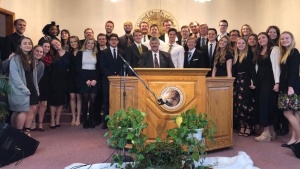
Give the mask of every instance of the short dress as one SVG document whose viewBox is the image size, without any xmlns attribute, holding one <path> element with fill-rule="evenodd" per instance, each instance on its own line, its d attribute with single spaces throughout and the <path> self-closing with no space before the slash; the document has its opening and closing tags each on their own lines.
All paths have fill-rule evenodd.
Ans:
<svg viewBox="0 0 300 169">
<path fill-rule="evenodd" d="M 216 71 L 216 76 L 228 76 L 227 71 L 227 64 L 226 64 L 228 60 L 233 59 L 233 57 L 231 53 L 232 52 L 226 51 L 225 59 L 226 59 L 224 63 L 222 63 L 221 64 L 220 59 L 218 61 L 215 66 L 216 66 L 217 70 Z"/>
</svg>

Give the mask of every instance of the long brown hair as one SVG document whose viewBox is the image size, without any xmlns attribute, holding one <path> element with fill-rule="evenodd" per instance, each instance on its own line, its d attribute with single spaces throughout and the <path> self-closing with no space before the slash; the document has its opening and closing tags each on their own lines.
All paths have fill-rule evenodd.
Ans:
<svg viewBox="0 0 300 169">
<path fill-rule="evenodd" d="M 21 48 L 20 45 L 21 47 L 22 42 L 24 39 L 28 39 L 31 43 L 32 47 L 33 45 L 33 44 L 32 40 L 28 37 L 22 37 L 18 42 L 18 46 L 16 51 L 16 55 L 19 55 L 20 57 L 21 62 L 23 67 L 25 71 L 29 71 L 33 70 L 34 66 L 35 66 L 34 62 L 34 58 L 31 57 L 31 54 L 33 50 L 33 48 L 27 53 L 29 54 L 25 54 Z"/>
<path fill-rule="evenodd" d="M 231 52 L 230 49 L 230 44 L 231 44 L 230 40 L 228 36 L 223 36 L 219 41 L 216 49 L 216 53 L 214 61 L 214 65 L 216 65 L 218 62 L 219 60 L 221 64 L 222 62 L 222 64 L 226 62 L 226 58 L 225 58 L 227 51 Z M 222 39 L 226 39 L 227 41 L 227 43 L 225 47 L 224 48 L 220 48 L 219 44 Z"/>
<path fill-rule="evenodd" d="M 264 58 L 265 58 L 270 55 L 271 52 L 272 42 L 269 36 L 266 32 L 262 32 L 258 34 L 258 38 L 260 35 L 264 35 L 266 36 L 268 40 L 266 53 L 261 57 Z M 258 56 L 260 56 L 263 49 L 263 47 L 259 45 L 258 51 L 257 52 Z"/>
</svg>

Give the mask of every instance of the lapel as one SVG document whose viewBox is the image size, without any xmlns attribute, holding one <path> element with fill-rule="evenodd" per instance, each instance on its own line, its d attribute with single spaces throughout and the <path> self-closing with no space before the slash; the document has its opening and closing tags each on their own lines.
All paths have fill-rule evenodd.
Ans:
<svg viewBox="0 0 300 169">
<path fill-rule="evenodd" d="M 132 47 L 134 55 L 139 56 L 140 56 L 139 50 L 136 44 L 134 43 L 133 42 Z"/>
<path fill-rule="evenodd" d="M 164 57 L 162 51 L 159 51 L 159 67 L 161 68 L 165 67 L 165 62 Z"/>
<path fill-rule="evenodd" d="M 152 52 L 150 49 L 147 54 L 147 58 L 151 59 L 150 60 L 149 62 L 149 60 L 147 61 L 149 64 L 150 65 L 146 67 L 153 68 L 154 68 L 154 59 L 152 53 Z"/>
</svg>

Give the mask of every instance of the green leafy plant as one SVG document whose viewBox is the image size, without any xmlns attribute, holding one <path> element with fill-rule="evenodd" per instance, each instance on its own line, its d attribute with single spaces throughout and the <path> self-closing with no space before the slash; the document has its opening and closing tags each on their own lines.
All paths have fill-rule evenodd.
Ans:
<svg viewBox="0 0 300 169">
<path fill-rule="evenodd" d="M 206 153 L 205 149 L 208 148 L 205 144 L 205 139 L 211 140 L 214 144 L 214 140 L 213 136 L 215 132 L 215 125 L 207 116 L 207 114 L 204 114 L 200 113 L 196 114 L 196 110 L 194 108 L 188 110 L 184 112 L 179 116 L 174 117 L 174 121 L 178 126 L 179 127 L 168 130 L 168 138 L 173 140 L 176 144 L 185 146 L 186 150 L 184 154 L 186 157 L 185 156 L 185 161 L 187 161 L 194 160 L 198 162 L 200 159 L 204 160 L 206 156 L 207 153 Z M 196 139 L 193 135 L 197 133 L 195 129 L 200 129 L 202 128 L 203 130 L 202 139 L 200 140 Z M 191 134 L 192 136 L 193 137 L 189 137 Z"/>
<path fill-rule="evenodd" d="M 12 92 L 12 90 L 8 83 L 8 77 L 2 76 L 0 76 L 0 95 L 1 99 L 0 104 L 0 123 L 6 122 L 5 121 L 6 118 L 9 114 L 7 110 L 6 107 L 7 106 L 5 102 L 4 102 L 6 95 Z"/>
<path fill-rule="evenodd" d="M 142 149 L 145 143 L 147 138 L 143 133 L 142 135 L 142 130 L 148 126 L 144 121 L 144 119 L 146 115 L 146 113 L 145 113 L 133 108 L 129 108 L 126 110 L 120 110 L 114 113 L 112 117 L 108 115 L 105 119 L 108 120 L 107 126 L 108 125 L 109 130 L 106 132 L 104 136 L 107 137 L 109 136 L 107 143 L 114 148 L 119 148 L 123 149 L 123 154 L 117 154 L 113 156 L 113 163 L 117 163 L 122 166 L 123 161 L 122 156 L 125 156 L 124 149 L 127 143 L 131 143 L 132 147 L 129 152 L 132 154 L 134 154 L 137 159 L 141 159 L 144 157 L 139 154 L 140 150 L 141 149 Z"/>
</svg>

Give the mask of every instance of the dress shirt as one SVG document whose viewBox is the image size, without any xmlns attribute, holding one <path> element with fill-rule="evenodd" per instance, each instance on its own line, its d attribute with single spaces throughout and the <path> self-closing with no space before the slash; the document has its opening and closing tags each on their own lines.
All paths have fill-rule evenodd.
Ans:
<svg viewBox="0 0 300 169">
<path fill-rule="evenodd" d="M 172 46 L 172 48 L 170 52 L 171 58 L 175 68 L 183 68 L 184 64 L 184 48 L 180 45 L 175 42 L 175 43 L 172 44 Z M 166 52 L 168 52 L 169 48 L 169 45 L 171 45 L 171 44 L 165 46 L 167 47 L 163 50 Z"/>
<path fill-rule="evenodd" d="M 110 48 L 113 58 L 114 59 L 116 60 L 117 59 L 118 55 L 118 51 L 117 47 L 114 48 L 110 46 Z M 115 48 L 116 55 L 117 56 L 114 56 L 114 50 Z M 115 58 L 113 57 L 115 57 L 117 57 Z"/>
<path fill-rule="evenodd" d="M 156 53 L 152 51 L 153 60 L 153 64 L 155 68 L 155 55 L 154 55 L 155 53 L 158 61 L 159 68 L 160 66 L 160 62 L 159 55 L 159 51 Z"/>
<path fill-rule="evenodd" d="M 142 44 L 138 44 L 138 43 L 136 43 L 135 40 L 134 43 L 137 47 L 140 53 L 140 49 L 139 48 L 141 48 L 141 50 L 142 50 L 142 46 L 141 46 Z M 143 51 L 141 51 L 142 53 Z M 141 54 L 141 53 L 140 54 Z"/>
</svg>

